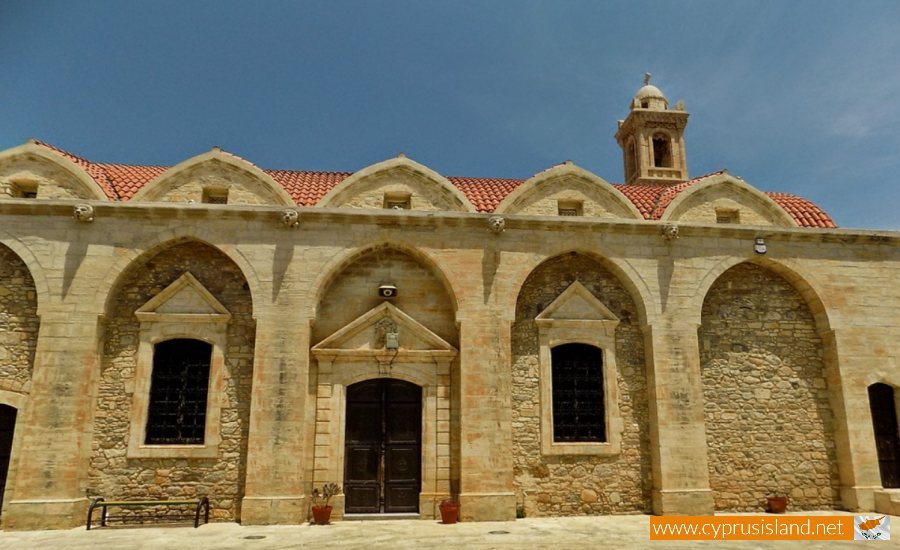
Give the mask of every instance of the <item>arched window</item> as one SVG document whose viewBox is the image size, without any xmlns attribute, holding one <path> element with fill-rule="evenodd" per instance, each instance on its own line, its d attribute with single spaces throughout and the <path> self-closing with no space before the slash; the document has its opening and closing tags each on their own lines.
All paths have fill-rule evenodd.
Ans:
<svg viewBox="0 0 900 550">
<path fill-rule="evenodd" d="M 204 441 L 212 348 L 211 344 L 196 339 L 172 339 L 155 344 L 154 350 L 145 441 L 146 445 L 203 445 Z"/>
<path fill-rule="evenodd" d="M 900 488 L 900 431 L 898 431 L 898 422 L 894 387 L 883 383 L 876 383 L 868 387 L 869 399 L 875 437 L 877 455 L 883 488 Z"/>
<path fill-rule="evenodd" d="M 607 441 L 606 432 L 602 349 L 589 345 L 576 343 L 557 346 L 551 349 L 553 437 L 553 442 L 578 442 L 601 443 Z"/>
<path fill-rule="evenodd" d="M 659 167 L 672 168 L 671 147 L 671 141 L 668 135 L 660 133 L 656 133 L 652 138 L 654 161 L 654 166 Z"/>
<path fill-rule="evenodd" d="M 626 182 L 631 180 L 637 170 L 636 159 L 636 145 L 634 139 L 630 139 L 626 147 L 626 174 L 625 176 Z"/>
</svg>

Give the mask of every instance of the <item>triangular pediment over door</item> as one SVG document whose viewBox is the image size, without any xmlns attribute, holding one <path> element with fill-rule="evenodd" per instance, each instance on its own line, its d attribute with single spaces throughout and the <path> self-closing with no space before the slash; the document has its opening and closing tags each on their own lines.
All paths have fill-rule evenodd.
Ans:
<svg viewBox="0 0 900 550">
<path fill-rule="evenodd" d="M 349 359 L 354 358 L 366 359 L 387 354 L 395 356 L 397 360 L 423 360 L 431 358 L 445 361 L 457 356 L 458 350 L 422 324 L 388 302 L 384 302 L 356 319 L 334 333 L 312 348 L 313 355 L 319 357 L 328 357 Z M 387 333 L 397 333 L 399 340 L 399 349 L 389 351 L 386 347 Z"/>
</svg>

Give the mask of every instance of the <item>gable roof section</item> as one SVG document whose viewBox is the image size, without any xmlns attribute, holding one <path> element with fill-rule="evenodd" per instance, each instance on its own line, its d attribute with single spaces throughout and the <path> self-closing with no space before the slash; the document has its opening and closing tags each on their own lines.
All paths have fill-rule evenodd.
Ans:
<svg viewBox="0 0 900 550">
<path fill-rule="evenodd" d="M 57 153 L 82 167 L 98 184 L 110 200 L 128 201 L 145 185 L 160 176 L 169 167 L 95 163 L 35 139 L 34 143 Z M 324 172 L 262 169 L 262 171 L 273 178 L 288 194 L 297 206 L 313 207 L 330 191 L 354 173 L 347 172 Z M 682 191 L 704 180 L 728 172 L 721 170 L 670 187 L 642 186 L 619 184 L 611 184 L 633 203 L 645 220 L 659 220 L 669 205 Z M 465 195 L 478 213 L 492 213 L 506 197 L 527 180 L 521 179 L 447 177 L 448 181 Z M 785 193 L 763 192 L 788 213 L 800 227 L 823 228 L 837 228 L 830 216 L 809 200 Z"/>
</svg>

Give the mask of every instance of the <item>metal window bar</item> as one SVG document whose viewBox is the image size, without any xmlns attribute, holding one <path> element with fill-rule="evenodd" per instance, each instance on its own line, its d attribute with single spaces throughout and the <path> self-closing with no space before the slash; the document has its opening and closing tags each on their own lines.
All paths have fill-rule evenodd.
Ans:
<svg viewBox="0 0 900 550">
<path fill-rule="evenodd" d="M 154 348 L 154 356 L 145 444 L 179 445 L 204 444 L 210 365 L 212 346 L 205 342 L 189 339 L 175 339 L 159 343 Z"/>
<path fill-rule="evenodd" d="M 555 442 L 606 442 L 605 410 L 602 365 L 602 351 L 598 348 L 584 344 L 567 344 L 551 349 L 552 364 L 553 438 Z"/>
</svg>

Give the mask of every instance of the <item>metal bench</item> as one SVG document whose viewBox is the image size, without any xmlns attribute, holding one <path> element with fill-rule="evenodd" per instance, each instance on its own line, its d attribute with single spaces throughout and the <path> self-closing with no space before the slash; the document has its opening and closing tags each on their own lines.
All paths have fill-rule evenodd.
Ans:
<svg viewBox="0 0 900 550">
<path fill-rule="evenodd" d="M 100 508 L 101 512 L 100 525 L 105 526 L 109 517 L 106 510 L 110 507 L 135 508 L 140 507 L 167 506 L 195 506 L 194 521 L 194 527 L 197 528 L 199 524 L 201 509 L 205 509 L 204 524 L 208 523 L 209 517 L 209 501 L 207 497 L 202 497 L 198 499 L 188 500 L 168 500 L 146 501 L 106 501 L 101 497 L 93 500 L 88 510 L 86 526 L 87 530 L 91 530 L 93 513 L 95 509 Z"/>
</svg>

